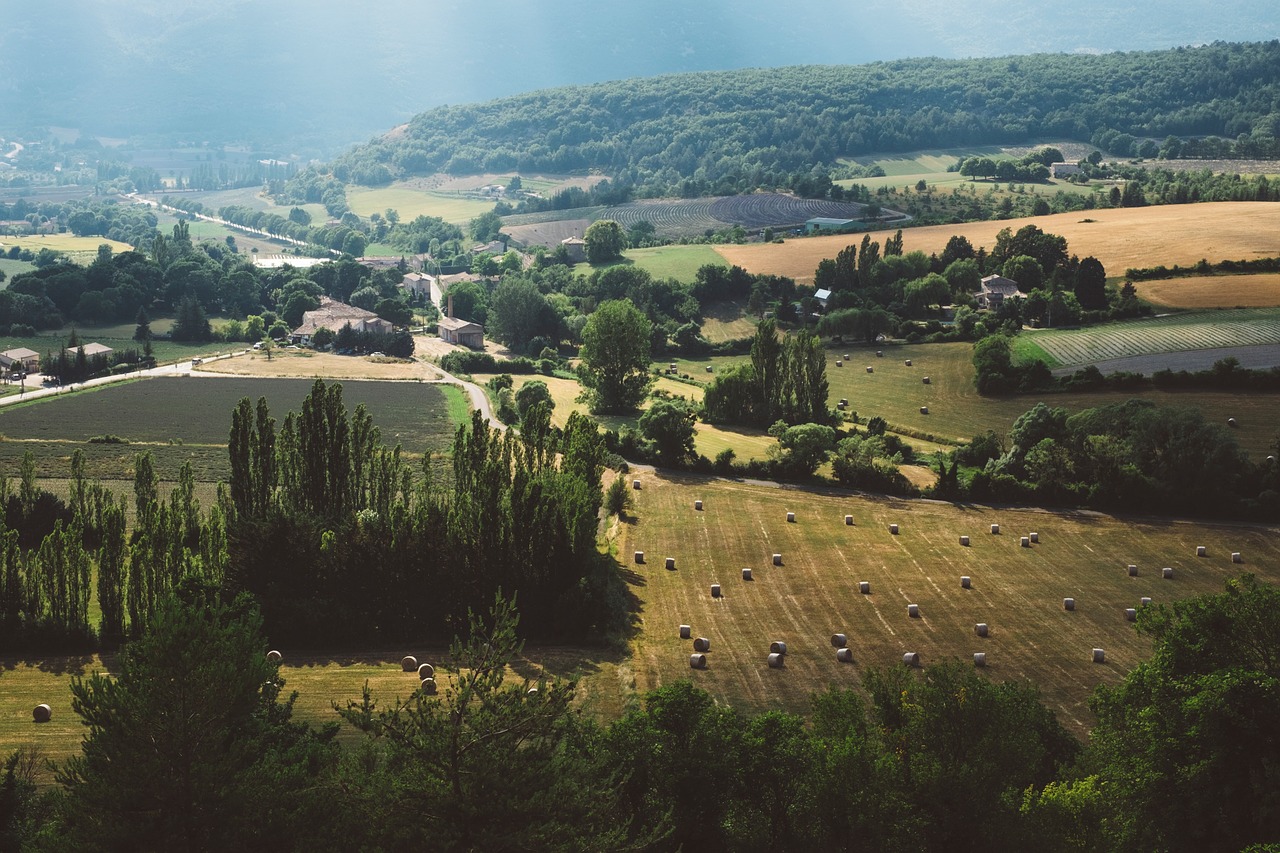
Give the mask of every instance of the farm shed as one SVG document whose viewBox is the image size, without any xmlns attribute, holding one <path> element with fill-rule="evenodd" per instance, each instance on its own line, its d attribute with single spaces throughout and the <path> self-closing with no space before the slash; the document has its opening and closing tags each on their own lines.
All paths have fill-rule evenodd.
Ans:
<svg viewBox="0 0 1280 853">
<path fill-rule="evenodd" d="M 859 224 L 857 220 L 826 217 L 814 217 L 809 219 L 805 223 L 805 232 L 810 233 L 826 230 L 833 231 L 847 229 L 855 227 Z"/>
<path fill-rule="evenodd" d="M 825 310 L 831 297 L 831 291 L 828 289 L 822 288 L 824 289 L 817 289 L 814 294 L 814 298 L 821 308 Z"/>
<path fill-rule="evenodd" d="M 452 295 L 448 299 L 446 316 L 439 319 L 438 324 L 439 335 L 441 339 L 449 343 L 465 346 L 476 349 L 483 349 L 484 343 L 484 329 L 481 325 L 453 317 L 453 310 Z"/>
<path fill-rule="evenodd" d="M 38 372 L 40 357 L 38 352 L 25 348 L 16 348 L 0 353 L 0 364 L 5 370 L 12 371 L 17 365 L 24 371 L 29 373 Z"/>
<path fill-rule="evenodd" d="M 586 246 L 585 241 L 582 237 L 573 236 L 560 241 L 560 245 L 564 247 L 571 263 L 578 263 L 586 261 Z"/>
</svg>

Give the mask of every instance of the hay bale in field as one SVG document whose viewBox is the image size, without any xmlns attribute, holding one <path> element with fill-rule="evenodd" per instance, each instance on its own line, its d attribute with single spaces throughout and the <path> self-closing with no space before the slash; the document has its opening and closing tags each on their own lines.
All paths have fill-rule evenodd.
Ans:
<svg viewBox="0 0 1280 853">
<path fill-rule="evenodd" d="M 971 580 L 970 576 L 961 576 L 960 580 L 960 584 L 963 589 L 971 589 Z"/>
<path fill-rule="evenodd" d="M 785 665 L 785 658 L 783 654 L 777 653 L 770 653 L 767 660 L 769 668 L 783 668 Z"/>
<path fill-rule="evenodd" d="M 1197 546 L 1196 551 L 1196 557 L 1207 557 L 1207 550 L 1206 546 Z"/>
<path fill-rule="evenodd" d="M 1132 622 L 1136 622 L 1136 618 L 1137 610 L 1134 608 L 1125 608 L 1125 617 L 1126 621 Z"/>
<path fill-rule="evenodd" d="M 990 533 L 993 535 L 1000 535 L 1000 524 L 990 524 Z"/>
<path fill-rule="evenodd" d="M 691 669 L 705 669 L 707 661 L 705 654 L 695 653 L 690 655 L 689 661 Z"/>
<path fill-rule="evenodd" d="M 748 567 L 744 567 L 742 570 L 742 581 L 753 581 L 752 569 Z"/>
<path fill-rule="evenodd" d="M 676 562 L 674 557 L 665 557 L 665 568 L 669 570 L 675 570 L 676 566 Z"/>
<path fill-rule="evenodd" d="M 919 618 L 920 615 L 919 610 L 919 606 L 916 604 L 908 604 L 908 613 L 910 618 Z"/>
<path fill-rule="evenodd" d="M 679 635 L 681 639 L 690 639 L 691 635 L 691 626 L 687 625 L 679 625 Z"/>
<path fill-rule="evenodd" d="M 898 524 L 894 523 L 889 525 L 889 532 L 893 535 L 899 535 L 899 528 Z"/>
<path fill-rule="evenodd" d="M 912 652 L 908 652 L 903 654 L 903 662 L 905 666 L 912 667 L 918 667 L 920 664 L 920 657 L 918 653 Z"/>
<path fill-rule="evenodd" d="M 961 546 L 966 546 L 966 547 L 970 545 L 970 537 L 967 535 L 961 535 L 959 538 L 959 542 Z"/>
<path fill-rule="evenodd" d="M 703 511 L 703 500 L 695 500 L 694 507 L 695 511 Z"/>
<path fill-rule="evenodd" d="M 1029 537 L 1031 543 L 1036 544 L 1040 542 L 1038 532 L 1030 532 Z"/>
<path fill-rule="evenodd" d="M 536 696 L 539 692 L 539 688 L 535 686 L 528 688 L 527 693 L 528 696 Z"/>
<path fill-rule="evenodd" d="M 632 484 L 633 490 L 641 490 L 642 487 L 641 480 L 637 479 L 633 479 Z"/>
<path fill-rule="evenodd" d="M 772 554 L 772 564 L 775 566 L 783 566 L 782 554 L 778 553 Z"/>
<path fill-rule="evenodd" d="M 912 360 L 910 359 L 906 359 L 904 363 L 906 364 L 904 365 L 908 367 L 912 366 Z"/>
<path fill-rule="evenodd" d="M 921 406 L 920 409 L 920 415 L 929 415 L 929 410 L 927 406 Z"/>
<path fill-rule="evenodd" d="M 773 641 L 770 645 L 770 653 L 784 655 L 788 652 L 787 651 L 786 643 L 781 641 Z"/>
<path fill-rule="evenodd" d="M 1127 568 L 1128 576 L 1133 577 L 1138 577 L 1138 569 L 1137 565 L 1131 564 Z"/>
<path fill-rule="evenodd" d="M 1242 555 L 1241 552 L 1231 552 L 1231 562 L 1234 564 L 1238 564 L 1243 563 Z"/>
<path fill-rule="evenodd" d="M 871 590 L 870 583 L 866 581 L 860 581 L 859 584 L 859 590 L 861 594 L 870 594 Z"/>
<path fill-rule="evenodd" d="M 271 663 L 280 663 L 282 660 L 282 653 L 274 649 L 267 652 L 266 657 L 267 661 Z"/>
<path fill-rule="evenodd" d="M 1063 601 L 1064 610 L 1069 611 L 1075 611 L 1075 598 L 1064 598 Z"/>
<path fill-rule="evenodd" d="M 1174 571 L 1172 567 L 1163 567 L 1162 570 L 1162 577 L 1165 579 L 1173 579 L 1174 575 Z"/>
<path fill-rule="evenodd" d="M 876 357 L 878 358 L 882 358 L 883 356 L 883 351 L 878 350 L 877 352 L 876 350 Z"/>
<path fill-rule="evenodd" d="M 843 359 L 843 360 L 847 361 L 850 360 L 850 356 L 847 354 L 842 355 Z"/>
<path fill-rule="evenodd" d="M 832 647 L 840 648 L 847 645 L 847 636 L 843 633 L 837 633 L 832 635 L 831 640 Z"/>
<path fill-rule="evenodd" d="M 698 637 L 693 642 L 693 647 L 696 652 L 709 652 L 710 643 L 709 639 L 704 637 Z"/>
<path fill-rule="evenodd" d="M 1029 548 L 1031 544 L 1031 540 L 1029 536 L 1024 536 L 1020 538 L 1020 543 L 1021 547 L 1025 548 Z"/>
<path fill-rule="evenodd" d="M 47 704 L 42 703 L 37 705 L 33 709 L 33 721 L 36 723 L 46 723 L 50 721 L 52 716 L 52 708 Z"/>
<path fill-rule="evenodd" d="M 1140 606 L 1143 607 L 1149 606 L 1153 600 L 1149 597 L 1140 597 Z"/>
<path fill-rule="evenodd" d="M 841 398 L 838 403 L 838 409 L 845 409 L 848 405 L 848 398 Z"/>
<path fill-rule="evenodd" d="M 1227 425 L 1233 428 L 1237 427 L 1237 420 L 1233 417 L 1227 417 Z"/>
<path fill-rule="evenodd" d="M 715 584 L 711 584 L 710 589 L 710 593 L 713 598 L 721 598 L 721 585 L 717 583 Z"/>
<path fill-rule="evenodd" d="M 978 637 L 987 637 L 989 633 L 989 627 L 987 623 L 977 623 L 975 626 L 975 632 Z"/>
<path fill-rule="evenodd" d="M 872 366 L 868 366 L 866 367 L 866 371 L 869 375 L 870 374 L 874 372 L 874 368 Z"/>
<path fill-rule="evenodd" d="M 417 658 L 411 655 L 407 655 L 402 658 L 401 664 L 403 672 L 416 672 L 418 665 Z"/>
<path fill-rule="evenodd" d="M 420 679 L 426 679 L 424 678 L 434 677 L 434 667 L 429 663 L 423 663 L 418 666 L 417 672 Z"/>
<path fill-rule="evenodd" d="M 836 360 L 835 365 L 835 367 L 840 368 L 842 367 L 843 362 L 840 360 Z"/>
<path fill-rule="evenodd" d="M 432 677 L 421 679 L 420 684 L 420 690 L 426 695 L 435 695 L 437 691 L 437 685 L 435 679 Z"/>
<path fill-rule="evenodd" d="M 634 551 L 634 560 L 635 564 L 642 565 L 645 563 L 645 551 Z"/>
<path fill-rule="evenodd" d="M 713 368 L 711 365 L 707 365 L 705 369 L 706 374 L 707 373 L 711 373 L 713 372 Z"/>
<path fill-rule="evenodd" d="M 978 652 L 973 654 L 974 665 L 977 667 L 985 667 L 986 662 L 985 657 L 985 653 L 981 652 Z"/>
<path fill-rule="evenodd" d="M 1092 651 L 1092 659 L 1094 663 L 1105 663 L 1105 653 L 1103 649 L 1099 648 L 1094 648 Z"/>
<path fill-rule="evenodd" d="M 852 515 L 845 515 L 844 522 L 846 526 L 853 526 L 854 523 Z"/>
<path fill-rule="evenodd" d="M 851 663 L 853 662 L 853 657 L 852 650 L 846 647 L 843 647 L 836 650 L 836 657 L 838 662 Z"/>
<path fill-rule="evenodd" d="M 788 523 L 795 523 L 795 512 L 786 512 L 786 519 Z"/>
<path fill-rule="evenodd" d="M 926 385 L 930 385 L 931 381 L 929 376 L 925 376 L 923 377 L 922 378 L 922 384 Z"/>
</svg>

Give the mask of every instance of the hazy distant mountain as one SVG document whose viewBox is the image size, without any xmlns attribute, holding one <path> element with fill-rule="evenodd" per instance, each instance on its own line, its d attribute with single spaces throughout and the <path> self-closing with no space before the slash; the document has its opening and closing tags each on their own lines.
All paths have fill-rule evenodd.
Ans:
<svg viewBox="0 0 1280 853">
<path fill-rule="evenodd" d="M 1280 37 L 1280 16 L 1271 0 L 1052 4 L 1010 0 L 906 0 L 784 5 L 760 0 L 656 0 L 632 4 L 586 4 L 561 0 L 389 0 L 360 4 L 336 0 L 93 0 L 50 0 L 7 5 L 0 15 L 0 131 L 55 124 L 110 137 L 155 134 L 201 140 L 255 139 L 329 148 L 367 137 L 433 106 L 477 101 L 552 86 L 679 72 L 820 63 L 858 63 L 911 56 L 974 57 L 1050 51 L 1081 52 L 1148 49 L 1221 40 L 1256 40 Z"/>
</svg>

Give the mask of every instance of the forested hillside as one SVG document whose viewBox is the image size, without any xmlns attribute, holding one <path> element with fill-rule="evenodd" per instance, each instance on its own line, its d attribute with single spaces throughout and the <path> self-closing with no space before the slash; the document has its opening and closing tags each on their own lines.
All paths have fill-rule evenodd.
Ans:
<svg viewBox="0 0 1280 853">
<path fill-rule="evenodd" d="M 327 172 L 340 181 L 375 185 L 406 176 L 435 173 L 600 171 L 644 194 L 718 194 L 771 185 L 788 186 L 815 167 L 835 168 L 838 158 L 866 153 L 1018 142 L 1049 138 L 1105 140 L 1116 156 L 1136 155 L 1141 141 L 1216 135 L 1245 145 L 1249 156 L 1279 156 L 1280 41 L 1100 55 L 1049 54 L 974 60 L 913 59 L 856 66 L 811 66 L 673 75 L 539 91 L 481 104 L 439 108 L 416 116 L 406 125 L 345 154 L 331 165 L 296 177 L 286 194 L 299 197 L 322 185 Z M 1134 150 L 1115 150 L 1117 140 Z"/>
</svg>

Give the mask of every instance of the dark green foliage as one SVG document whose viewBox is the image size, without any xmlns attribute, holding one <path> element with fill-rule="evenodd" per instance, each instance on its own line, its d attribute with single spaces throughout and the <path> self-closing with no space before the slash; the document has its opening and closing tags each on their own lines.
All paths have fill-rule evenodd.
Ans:
<svg viewBox="0 0 1280 853">
<path fill-rule="evenodd" d="M 584 237 L 588 261 L 594 265 L 606 263 L 618 259 L 626 247 L 626 237 L 620 224 L 613 220 L 604 219 L 592 223 L 586 230 Z"/>
<path fill-rule="evenodd" d="M 659 461 L 665 465 L 678 467 L 694 455 L 695 424 L 696 410 L 683 400 L 655 400 L 639 418 L 638 427 L 642 435 L 653 444 Z"/>
<path fill-rule="evenodd" d="M 634 411 L 645 398 L 653 382 L 647 370 L 650 361 L 652 324 L 630 301 L 614 300 L 602 303 L 589 317 L 582 333 L 583 342 L 580 352 L 582 363 L 580 374 L 584 383 L 591 392 L 591 407 L 594 412 L 607 413 Z"/>
<path fill-rule="evenodd" d="M 790 424 L 827 422 L 830 418 L 827 408 L 828 385 L 825 370 L 825 352 L 816 336 L 804 330 L 780 339 L 774 322 L 767 320 L 760 323 L 752 345 L 750 365 L 732 368 L 722 373 L 708 386 L 704 399 L 704 417 L 710 423 L 742 423 L 766 426 L 780 420 Z"/>
</svg>

